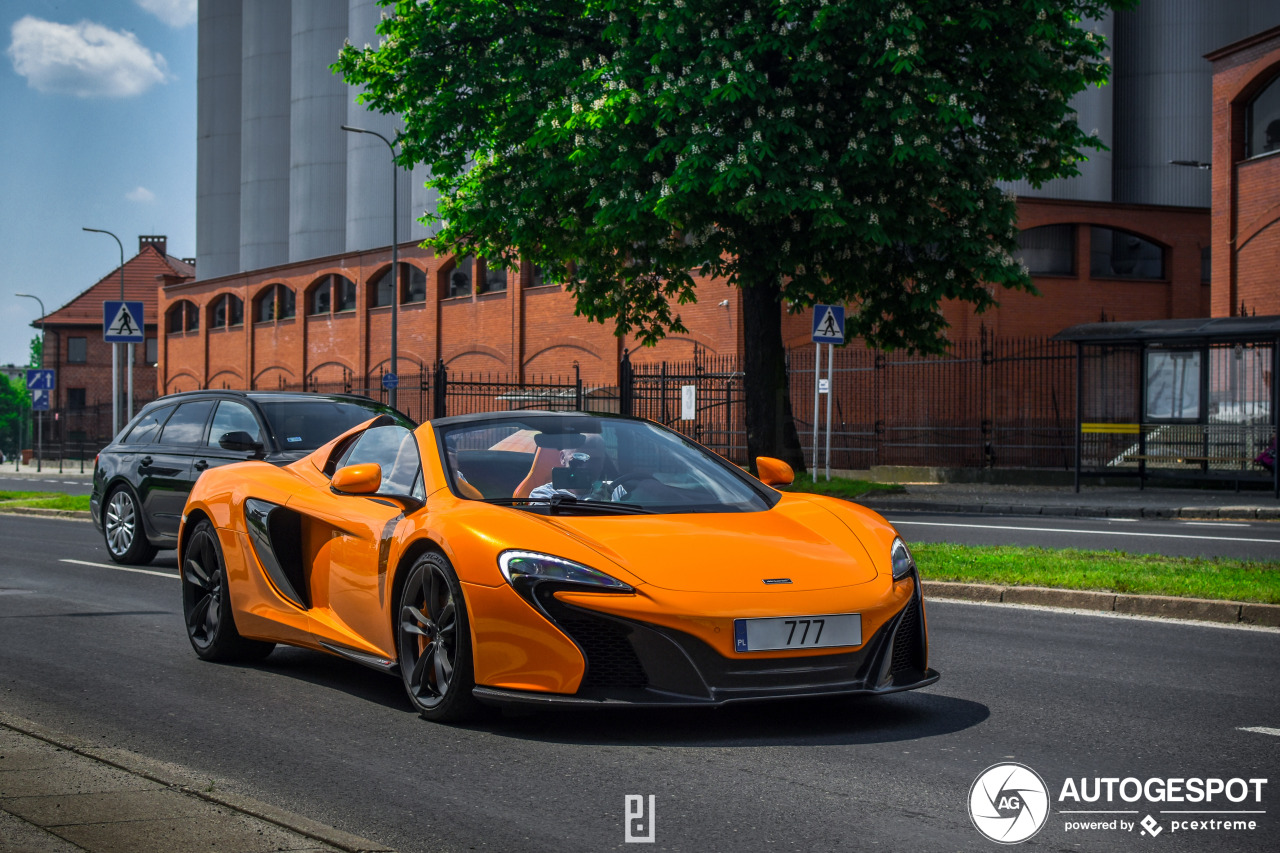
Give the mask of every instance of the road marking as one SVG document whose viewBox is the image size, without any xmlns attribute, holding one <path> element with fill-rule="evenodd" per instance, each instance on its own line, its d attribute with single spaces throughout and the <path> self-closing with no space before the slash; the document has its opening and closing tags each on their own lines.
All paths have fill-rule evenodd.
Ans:
<svg viewBox="0 0 1280 853">
<path fill-rule="evenodd" d="M 914 521 L 893 521 L 894 525 L 910 525 L 955 528 L 982 529 L 1054 533 L 1068 533 L 1092 535 L 1111 535 L 1115 536 L 1197 540 L 1229 542 L 1279 544 L 1280 539 L 1205 536 L 1199 535 L 1075 529 L 1029 527 L 997 525 L 949 523 Z"/>
<path fill-rule="evenodd" d="M 1236 730 L 1242 731 L 1263 734 L 1280 737 L 1280 728 L 1259 726 L 1257 727 L 1240 727 Z"/>
<path fill-rule="evenodd" d="M 1136 621 L 1156 622 L 1170 627 L 1174 625 L 1196 628 L 1224 629 L 1260 633 L 1280 634 L 1280 628 L 1244 623 L 1229 623 L 1182 619 L 1107 611 L 1005 602 L 970 601 L 962 599 L 931 597 L 926 590 L 925 597 L 928 607 L 956 605 L 970 607 L 1006 608 L 1036 611 L 1047 614 L 1081 616 Z"/>
<path fill-rule="evenodd" d="M 1208 522 L 1186 521 L 1179 522 L 1186 526 L 1232 527 L 1250 527 L 1251 525 L 1246 522 Z"/>
<path fill-rule="evenodd" d="M 103 568 L 126 572 L 136 573 L 176 579 L 180 579 L 179 575 L 175 573 L 133 568 L 117 565 L 64 558 L 59 560 L 61 562 L 86 566 Z"/>
</svg>

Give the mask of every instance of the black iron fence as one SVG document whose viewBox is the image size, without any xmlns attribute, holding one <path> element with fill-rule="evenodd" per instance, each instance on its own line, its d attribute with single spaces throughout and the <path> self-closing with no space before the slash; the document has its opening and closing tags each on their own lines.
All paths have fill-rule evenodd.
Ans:
<svg viewBox="0 0 1280 853">
<path fill-rule="evenodd" d="M 832 468 L 865 469 L 875 465 L 1070 469 L 1075 463 L 1075 346 L 1039 338 L 995 338 L 983 332 L 977 340 L 959 342 L 944 356 L 905 356 L 849 347 L 836 349 L 831 378 Z M 504 373 L 454 373 L 441 362 L 432 370 L 399 375 L 397 407 L 416 421 L 477 412 L 539 409 L 619 412 L 651 419 L 689 436 L 735 462 L 746 463 L 745 378 L 738 357 L 698 354 L 686 361 L 647 361 L 626 354 L 618 370 L 618 385 L 585 381 L 579 373 L 518 378 Z M 801 346 L 788 354 L 791 402 L 806 459 L 812 461 L 814 348 Z M 45 434 L 50 445 L 84 444 L 94 452 L 110 439 L 110 407 L 65 414 L 56 430 Z M 278 386 L 283 390 L 360 394 L 388 403 L 389 393 L 376 375 L 363 382 L 356 378 Z M 821 378 L 828 377 L 824 350 Z M 825 427 L 825 401 L 819 421 Z"/>
</svg>

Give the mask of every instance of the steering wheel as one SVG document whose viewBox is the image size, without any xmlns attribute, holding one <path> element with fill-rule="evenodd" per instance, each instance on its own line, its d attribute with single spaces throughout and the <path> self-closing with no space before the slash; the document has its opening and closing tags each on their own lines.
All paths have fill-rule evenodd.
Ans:
<svg viewBox="0 0 1280 853">
<path fill-rule="evenodd" d="M 654 479 L 652 473 L 646 472 L 631 471 L 614 479 L 610 482 L 610 496 L 620 487 L 627 493 L 631 492 L 631 487 L 644 480 L 650 479 Z"/>
</svg>

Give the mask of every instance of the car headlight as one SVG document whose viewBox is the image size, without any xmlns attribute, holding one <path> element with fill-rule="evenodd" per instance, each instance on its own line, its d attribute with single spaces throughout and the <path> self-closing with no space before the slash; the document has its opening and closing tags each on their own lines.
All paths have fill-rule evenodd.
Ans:
<svg viewBox="0 0 1280 853">
<path fill-rule="evenodd" d="M 528 582 L 544 580 L 606 588 L 615 591 L 634 591 L 629 585 L 591 567 L 563 558 L 535 552 L 508 550 L 499 555 L 498 562 L 503 575 L 514 588 Z"/>
<path fill-rule="evenodd" d="M 913 572 L 917 567 L 906 543 L 898 536 L 892 543 L 891 550 L 892 578 L 896 581 L 901 580 Z"/>
</svg>

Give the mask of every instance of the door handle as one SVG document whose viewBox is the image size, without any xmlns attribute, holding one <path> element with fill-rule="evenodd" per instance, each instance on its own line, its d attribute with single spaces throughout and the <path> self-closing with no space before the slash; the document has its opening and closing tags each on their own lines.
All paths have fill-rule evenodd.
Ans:
<svg viewBox="0 0 1280 853">
<path fill-rule="evenodd" d="M 140 464 L 143 466 L 150 466 L 154 460 L 149 456 L 145 456 L 140 459 Z"/>
<path fill-rule="evenodd" d="M 209 467 L 207 460 L 201 459 L 195 462 L 193 466 L 197 471 L 203 471 Z"/>
</svg>

